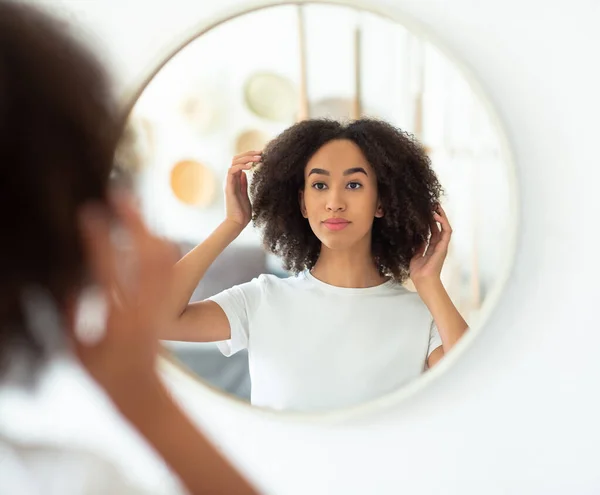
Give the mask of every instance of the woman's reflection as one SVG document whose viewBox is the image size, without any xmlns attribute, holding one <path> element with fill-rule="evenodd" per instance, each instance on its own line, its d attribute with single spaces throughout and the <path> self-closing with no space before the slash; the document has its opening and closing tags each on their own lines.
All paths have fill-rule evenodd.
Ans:
<svg viewBox="0 0 600 495">
<path fill-rule="evenodd" d="M 263 152 L 251 151 L 235 156 L 228 173 L 226 189 L 226 217 L 219 227 L 175 266 L 176 287 L 171 300 L 174 323 L 163 337 L 169 340 L 196 341 L 221 341 L 218 346 L 227 357 L 247 347 L 252 384 L 251 403 L 280 410 L 315 411 L 354 405 L 392 391 L 419 376 L 427 368 L 436 364 L 468 328 L 439 279 L 453 231 L 440 202 L 442 188 L 422 147 L 411 136 L 379 120 L 362 119 L 346 124 L 328 120 L 306 120 L 291 127 L 270 143 Z M 204 301 L 189 304 L 192 293 L 213 261 L 242 231 L 252 218 L 262 232 L 265 247 L 282 259 L 284 266 L 295 274 L 287 279 L 268 274 L 224 291 Z M 413 293 L 402 285 L 409 277 L 417 290 Z M 253 172 L 250 188 L 247 174 Z"/>
</svg>

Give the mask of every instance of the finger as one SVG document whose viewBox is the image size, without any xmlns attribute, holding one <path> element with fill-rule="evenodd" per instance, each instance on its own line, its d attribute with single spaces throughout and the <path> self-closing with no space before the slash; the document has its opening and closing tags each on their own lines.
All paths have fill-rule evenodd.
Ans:
<svg viewBox="0 0 600 495">
<path fill-rule="evenodd" d="M 236 158 L 232 159 L 231 165 L 244 165 L 250 163 L 252 164 L 260 162 L 262 158 L 260 155 L 250 155 L 248 156 L 243 156 Z"/>
<path fill-rule="evenodd" d="M 256 164 L 260 163 L 260 158 L 256 158 L 258 159 L 250 160 L 246 159 L 235 161 L 237 162 L 232 162 L 231 167 L 235 167 L 242 166 L 246 167 L 250 169 L 256 166 Z"/>
<path fill-rule="evenodd" d="M 434 208 L 433 213 L 440 217 L 446 219 L 444 220 L 448 221 L 448 218 L 446 213 L 444 209 L 439 204 Z"/>
<path fill-rule="evenodd" d="M 239 185 L 239 181 L 238 179 L 244 170 L 251 170 L 251 164 L 246 165 L 236 165 L 231 167 L 228 171 L 227 179 L 226 184 L 226 191 L 228 188 L 229 192 L 236 193 L 238 192 Z"/>
<path fill-rule="evenodd" d="M 256 156 L 261 156 L 262 152 L 262 150 L 250 150 L 245 152 L 235 155 L 232 160 L 233 161 L 243 157 Z"/>
<path fill-rule="evenodd" d="M 240 177 L 240 193 L 241 195 L 244 199 L 248 197 L 248 179 L 246 174 L 242 173 Z"/>
<path fill-rule="evenodd" d="M 428 254 L 432 255 L 436 254 L 443 254 L 447 252 L 450 240 L 450 232 L 444 228 L 442 223 L 442 230 L 436 236 L 436 240 L 431 246 Z"/>
<path fill-rule="evenodd" d="M 435 214 L 434 214 L 430 222 L 430 234 L 431 232 L 430 242 L 435 242 L 439 239 L 440 235 L 440 228 L 438 225 Z"/>
<path fill-rule="evenodd" d="M 440 204 L 438 204 L 434 211 L 441 216 L 445 218 L 447 218 L 446 212 Z"/>
<path fill-rule="evenodd" d="M 452 233 L 452 228 L 449 222 L 447 217 L 445 215 L 443 216 L 437 213 L 434 213 L 434 220 L 440 224 L 441 228 L 441 232 L 440 237 L 443 239 L 449 239 Z"/>
<path fill-rule="evenodd" d="M 245 170 L 249 170 L 251 169 L 253 164 L 252 163 L 248 163 L 246 164 L 242 164 L 232 165 L 228 170 L 228 174 L 230 175 L 234 175 L 238 174 L 242 171 Z"/>
<path fill-rule="evenodd" d="M 428 244 L 425 256 L 431 256 L 433 253 L 440 240 L 440 230 L 435 220 L 430 220 L 430 236 L 428 240 Z"/>
<path fill-rule="evenodd" d="M 450 222 L 448 218 L 447 214 L 442 206 L 438 204 L 437 209 L 436 207 L 435 212 L 438 216 L 439 217 L 445 221 L 443 222 L 439 220 L 437 220 L 441 223 L 445 222 L 448 226 L 450 226 Z"/>
<path fill-rule="evenodd" d="M 414 258 L 420 258 L 424 255 L 426 250 L 427 250 L 428 243 L 429 242 L 425 241 L 418 247 L 414 255 Z"/>
</svg>

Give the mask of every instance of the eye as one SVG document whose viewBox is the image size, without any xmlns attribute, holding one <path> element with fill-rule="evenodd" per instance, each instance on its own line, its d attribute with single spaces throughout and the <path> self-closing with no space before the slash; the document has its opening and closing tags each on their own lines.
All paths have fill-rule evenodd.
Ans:
<svg viewBox="0 0 600 495">
<path fill-rule="evenodd" d="M 314 189 L 319 190 L 323 190 L 327 188 L 326 184 L 321 182 L 315 182 L 312 186 Z"/>
<path fill-rule="evenodd" d="M 349 182 L 347 186 L 348 189 L 356 190 L 362 188 L 362 184 L 361 184 L 358 182 Z"/>
</svg>

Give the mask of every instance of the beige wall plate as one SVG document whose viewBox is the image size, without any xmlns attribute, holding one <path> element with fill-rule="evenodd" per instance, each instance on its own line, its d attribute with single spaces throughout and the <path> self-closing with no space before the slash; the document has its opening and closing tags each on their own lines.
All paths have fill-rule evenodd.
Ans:
<svg viewBox="0 0 600 495">
<path fill-rule="evenodd" d="M 291 123 L 295 120 L 299 107 L 299 102 L 297 92 L 292 82 L 288 79 L 277 74 L 264 72 L 265 73 L 257 73 L 249 77 L 245 85 L 244 91 L 246 104 L 252 112 L 261 117 L 267 119 L 274 121 Z"/>
<path fill-rule="evenodd" d="M 205 165 L 195 160 L 184 160 L 176 163 L 171 170 L 170 179 L 171 188 L 175 196 L 182 202 L 188 205 L 200 207 L 204 208 L 210 205 L 215 199 L 216 187 L 217 182 L 213 171 Z"/>
</svg>

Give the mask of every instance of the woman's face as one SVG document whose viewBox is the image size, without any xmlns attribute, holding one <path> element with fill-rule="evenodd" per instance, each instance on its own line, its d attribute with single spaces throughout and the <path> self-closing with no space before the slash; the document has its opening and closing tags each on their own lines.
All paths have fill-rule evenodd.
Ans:
<svg viewBox="0 0 600 495">
<path fill-rule="evenodd" d="M 305 186 L 300 195 L 300 201 L 303 216 L 308 219 L 312 230 L 319 240 L 330 249 L 347 249 L 366 239 L 370 241 L 371 230 L 374 218 L 383 216 L 383 212 L 378 202 L 377 179 L 373 170 L 357 145 L 349 140 L 341 139 L 328 142 L 315 153 L 305 167 Z"/>
</svg>

